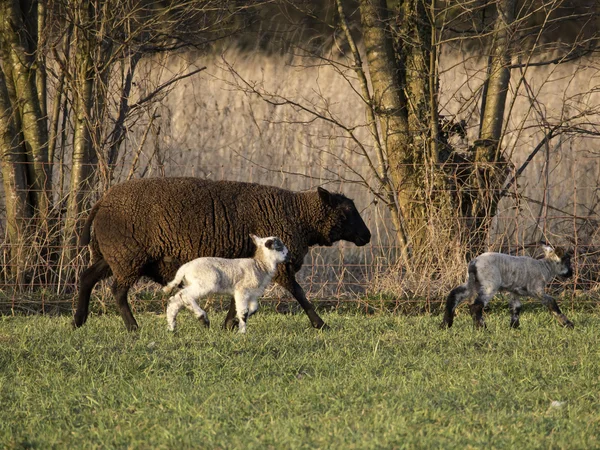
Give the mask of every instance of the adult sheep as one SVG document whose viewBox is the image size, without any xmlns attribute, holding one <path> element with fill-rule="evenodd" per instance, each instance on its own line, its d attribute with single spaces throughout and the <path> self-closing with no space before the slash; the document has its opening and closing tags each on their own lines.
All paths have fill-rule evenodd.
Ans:
<svg viewBox="0 0 600 450">
<path fill-rule="evenodd" d="M 330 246 L 338 240 L 347 240 L 361 247 L 370 242 L 371 234 L 352 201 L 344 196 L 319 188 L 315 191 L 296 192 L 258 184 L 227 181 L 214 181 L 180 177 L 182 178 L 156 178 L 132 180 L 112 187 L 93 207 L 82 231 L 80 244 L 90 246 L 92 264 L 81 273 L 78 301 L 73 323 L 76 328 L 82 326 L 87 319 L 91 292 L 98 281 L 113 275 L 112 291 L 127 330 L 139 328 L 127 301 L 128 290 L 139 277 L 146 276 L 163 285 L 173 278 L 178 268 L 184 263 L 199 257 L 212 256 L 226 258 L 240 258 L 252 256 L 254 249 L 250 234 L 261 236 L 279 236 L 289 250 L 291 257 L 289 262 L 280 266 L 273 280 L 289 291 L 300 304 L 310 319 L 312 326 L 319 329 L 325 326 L 295 278 L 310 247 L 314 245 Z M 235 328 L 235 303 L 231 302 L 223 327 Z M 93 234 L 90 238 L 90 229 L 93 224 Z"/>
</svg>

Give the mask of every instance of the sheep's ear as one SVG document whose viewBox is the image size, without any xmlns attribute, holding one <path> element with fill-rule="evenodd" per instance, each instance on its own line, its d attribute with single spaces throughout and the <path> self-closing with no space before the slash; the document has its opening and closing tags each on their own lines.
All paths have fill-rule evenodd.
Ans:
<svg viewBox="0 0 600 450">
<path fill-rule="evenodd" d="M 254 243 L 258 245 L 258 239 L 259 239 L 256 235 L 252 234 L 249 234 L 249 235 Z"/>
<path fill-rule="evenodd" d="M 331 193 L 325 189 L 321 187 L 318 187 L 317 190 L 319 195 L 323 202 L 329 205 L 333 205 L 333 199 Z"/>
<path fill-rule="evenodd" d="M 562 248 L 558 247 L 554 250 L 554 252 L 557 257 L 562 259 L 562 258 L 565 254 L 564 250 Z"/>
</svg>

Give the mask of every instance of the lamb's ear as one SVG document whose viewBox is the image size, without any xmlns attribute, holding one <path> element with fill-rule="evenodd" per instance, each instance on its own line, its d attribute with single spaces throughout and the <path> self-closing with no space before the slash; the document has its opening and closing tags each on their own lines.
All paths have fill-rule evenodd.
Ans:
<svg viewBox="0 0 600 450">
<path fill-rule="evenodd" d="M 323 202 L 329 205 L 333 206 L 333 197 L 330 192 L 325 189 L 321 187 L 318 187 L 317 190 L 319 195 Z"/>
<path fill-rule="evenodd" d="M 252 234 L 249 234 L 249 235 L 254 243 L 258 246 L 259 240 L 259 239 L 256 235 Z"/>
<path fill-rule="evenodd" d="M 547 245 L 542 245 L 542 249 L 544 252 L 545 257 L 547 258 L 555 254 L 555 252 L 553 248 L 551 246 Z"/>
<path fill-rule="evenodd" d="M 554 250 L 554 252 L 557 257 L 562 259 L 565 254 L 564 250 L 562 248 L 558 247 Z"/>
</svg>

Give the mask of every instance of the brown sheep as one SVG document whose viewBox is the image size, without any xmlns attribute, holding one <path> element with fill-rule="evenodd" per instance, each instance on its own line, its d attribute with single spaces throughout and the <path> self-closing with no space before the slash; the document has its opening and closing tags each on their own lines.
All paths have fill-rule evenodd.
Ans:
<svg viewBox="0 0 600 450">
<path fill-rule="evenodd" d="M 324 189 L 298 193 L 274 187 L 250 183 L 183 178 L 157 178 L 133 180 L 112 187 L 93 207 L 82 231 L 81 245 L 89 244 L 93 263 L 81 273 L 77 307 L 73 323 L 76 328 L 82 326 L 87 318 L 91 292 L 97 282 L 113 275 L 112 291 L 127 330 L 135 330 L 138 326 L 127 301 L 128 290 L 139 277 L 146 276 L 163 285 L 173 278 L 180 265 L 199 257 L 212 256 L 226 258 L 251 257 L 255 247 L 248 235 L 279 236 L 290 252 L 290 261 L 280 266 L 273 280 L 291 293 L 301 305 L 315 328 L 324 328 L 324 324 L 295 278 L 310 247 L 314 245 L 330 246 L 338 240 L 347 240 L 361 247 L 370 242 L 371 234 L 352 201 L 341 194 L 331 193 Z M 236 326 L 235 302 L 232 302 L 223 327 L 232 328 Z M 93 224 L 94 232 L 90 240 L 90 228 Z"/>
</svg>

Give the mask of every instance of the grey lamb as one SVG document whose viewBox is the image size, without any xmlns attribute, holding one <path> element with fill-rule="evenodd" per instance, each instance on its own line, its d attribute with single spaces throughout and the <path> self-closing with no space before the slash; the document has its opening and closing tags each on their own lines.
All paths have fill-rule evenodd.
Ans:
<svg viewBox="0 0 600 450">
<path fill-rule="evenodd" d="M 184 287 L 176 294 L 169 299 L 167 310 L 167 317 L 169 329 L 174 332 L 176 325 L 176 316 L 182 307 L 188 308 L 208 327 L 209 321 L 206 312 L 197 304 L 197 300 L 207 295 L 216 293 L 233 295 L 235 302 L 240 333 L 246 333 L 246 319 L 258 310 L 258 299 L 264 292 L 276 271 L 278 264 L 288 261 L 289 255 L 288 250 L 278 237 L 261 238 L 251 234 L 252 239 L 256 246 L 256 252 L 252 258 L 243 258 L 229 259 L 213 257 L 203 257 L 195 259 L 181 266 L 176 273 L 175 278 L 163 288 L 163 292 L 169 293 L 182 283 Z"/>
<path fill-rule="evenodd" d="M 456 307 L 462 302 L 469 301 L 471 314 L 477 328 L 485 327 L 482 310 L 498 291 L 505 291 L 511 294 L 510 306 L 511 316 L 510 326 L 518 329 L 521 304 L 517 296 L 531 296 L 540 300 L 558 320 L 565 327 L 573 328 L 573 324 L 560 310 L 554 298 L 545 293 L 545 288 L 557 275 L 566 278 L 572 276 L 571 255 L 559 248 L 555 250 L 548 246 L 543 246 L 544 258 L 539 260 L 524 256 L 515 256 L 499 253 L 483 253 L 471 261 L 468 266 L 468 279 L 466 283 L 457 287 L 451 291 L 447 299 L 445 313 L 442 324 L 443 328 L 452 326 Z"/>
<path fill-rule="evenodd" d="M 89 245 L 93 264 L 81 273 L 77 306 L 73 323 L 78 328 L 87 320 L 91 292 L 98 281 L 113 275 L 112 291 L 127 329 L 134 331 L 138 326 L 127 301 L 128 290 L 139 277 L 146 276 L 163 285 L 173 278 L 180 265 L 199 257 L 244 258 L 253 255 L 254 245 L 248 234 L 263 236 L 278 236 L 290 251 L 290 261 L 279 266 L 273 280 L 291 293 L 301 305 L 315 328 L 321 328 L 325 325 L 295 279 L 295 274 L 301 267 L 310 247 L 314 245 L 330 246 L 338 240 L 347 240 L 361 247 L 370 242 L 371 234 L 352 201 L 346 197 L 320 188 L 314 191 L 296 192 L 258 184 L 226 181 L 214 181 L 183 177 L 179 178 L 157 178 L 133 180 L 112 187 L 93 207 L 83 228 L 80 243 Z M 235 301 L 231 303 L 224 326 L 232 329 L 236 324 Z"/>
</svg>

